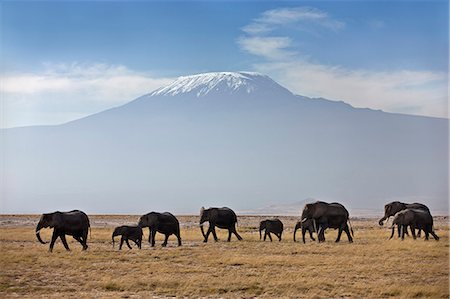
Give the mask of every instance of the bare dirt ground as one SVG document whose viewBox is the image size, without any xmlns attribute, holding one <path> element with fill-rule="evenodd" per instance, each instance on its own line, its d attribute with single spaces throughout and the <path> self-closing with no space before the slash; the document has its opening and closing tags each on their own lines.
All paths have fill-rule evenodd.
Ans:
<svg viewBox="0 0 450 299">
<path fill-rule="evenodd" d="M 136 298 L 197 297 L 214 298 L 220 297 L 315 298 L 449 298 L 449 230 L 447 217 L 436 217 L 435 222 L 435 231 L 441 238 L 440 242 L 408 239 L 401 241 L 397 239 L 388 240 L 390 233 L 386 226 L 379 227 L 376 219 L 351 219 L 355 234 L 355 243 L 349 244 L 345 235 L 339 244 L 333 243 L 338 231 L 327 230 L 327 242 L 319 244 L 308 240 L 306 244 L 293 242 L 292 233 L 297 217 L 279 217 L 285 225 L 283 241 L 260 242 L 257 228 L 259 221 L 269 217 L 259 216 L 240 216 L 238 230 L 244 239 L 241 243 L 233 237 L 230 243 L 226 242 L 226 232 L 219 232 L 219 242 L 204 243 L 198 225 L 198 216 L 178 216 L 182 229 L 183 247 L 176 247 L 176 237 L 169 238 L 169 247 L 161 248 L 162 238 L 158 237 L 157 246 L 152 249 L 145 239 L 143 250 L 123 248 L 122 252 L 111 246 L 111 234 L 114 226 L 137 223 L 138 215 L 98 215 L 90 216 L 92 228 L 88 251 L 82 252 L 79 243 L 69 237 L 68 241 L 72 251 L 66 253 L 60 241 L 56 243 L 54 253 L 48 253 L 48 245 L 39 244 L 34 233 L 34 227 L 39 219 L 39 215 L 0 215 L 0 298 L 103 298 Z M 51 230 L 42 231 L 43 238 L 49 241 Z M 148 239 L 148 230 L 144 230 L 144 238 Z"/>
</svg>

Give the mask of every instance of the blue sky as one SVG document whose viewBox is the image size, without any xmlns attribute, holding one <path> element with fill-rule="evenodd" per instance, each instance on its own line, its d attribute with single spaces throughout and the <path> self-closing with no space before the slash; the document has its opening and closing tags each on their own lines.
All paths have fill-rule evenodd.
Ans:
<svg viewBox="0 0 450 299">
<path fill-rule="evenodd" d="M 169 82 L 177 76 L 210 71 L 228 71 L 251 70 L 265 73 L 298 94 L 346 101 L 355 106 L 382 109 L 386 111 L 443 117 L 447 116 L 448 28 L 448 1 L 396 1 L 388 2 L 348 1 L 228 2 L 121 2 L 112 2 L 1 2 L 1 64 L 4 80 L 2 93 L 3 103 L 2 127 L 60 123 L 124 103 L 140 95 Z"/>
</svg>

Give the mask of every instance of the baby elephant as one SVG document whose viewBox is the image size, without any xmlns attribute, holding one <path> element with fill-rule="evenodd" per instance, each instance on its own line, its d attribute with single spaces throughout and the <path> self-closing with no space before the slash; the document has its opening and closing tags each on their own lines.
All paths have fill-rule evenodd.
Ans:
<svg viewBox="0 0 450 299">
<path fill-rule="evenodd" d="M 313 221 L 312 219 L 308 219 L 303 222 L 303 223 L 300 221 L 297 222 L 295 226 L 293 238 L 294 238 L 294 242 L 296 242 L 296 233 L 298 229 L 301 229 L 302 233 L 302 237 L 303 243 L 306 243 L 305 239 L 305 235 L 308 230 L 310 238 L 313 241 L 315 241 L 315 239 L 313 235 L 314 230 Z"/>
<path fill-rule="evenodd" d="M 261 240 L 261 234 L 262 230 L 265 230 L 264 238 L 264 242 L 265 241 L 268 234 L 271 243 L 272 241 L 271 233 L 274 233 L 278 238 L 280 242 L 281 240 L 283 229 L 283 223 L 278 219 L 269 219 L 260 222 L 260 226 L 259 230 L 260 238 Z"/>
<path fill-rule="evenodd" d="M 142 228 L 139 226 L 131 226 L 123 225 L 125 226 L 120 226 L 115 228 L 113 234 L 112 233 L 112 238 L 113 248 L 114 246 L 114 237 L 120 235 L 122 236 L 120 242 L 119 250 L 121 250 L 123 244 L 125 241 L 130 250 L 132 248 L 130 245 L 128 240 L 133 240 L 131 241 L 135 242 L 139 249 L 141 249 L 142 238 L 143 234 Z"/>
</svg>

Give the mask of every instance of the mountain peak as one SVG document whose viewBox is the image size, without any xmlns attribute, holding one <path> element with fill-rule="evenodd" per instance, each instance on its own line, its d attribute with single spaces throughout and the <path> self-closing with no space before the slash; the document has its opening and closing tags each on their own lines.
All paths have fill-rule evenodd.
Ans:
<svg viewBox="0 0 450 299">
<path fill-rule="evenodd" d="M 210 72 L 193 75 L 180 77 L 168 86 L 162 87 L 156 90 L 149 95 L 154 96 L 174 96 L 184 94 L 193 94 L 197 97 L 201 97 L 212 93 L 223 94 L 250 94 L 257 91 L 269 88 L 273 88 L 287 90 L 265 75 L 254 72 Z"/>
</svg>

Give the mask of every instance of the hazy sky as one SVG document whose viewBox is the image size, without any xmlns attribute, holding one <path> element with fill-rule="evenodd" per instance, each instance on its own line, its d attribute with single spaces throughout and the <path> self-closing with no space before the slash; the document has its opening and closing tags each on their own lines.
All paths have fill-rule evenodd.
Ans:
<svg viewBox="0 0 450 299">
<path fill-rule="evenodd" d="M 2 73 L 1 96 L 1 127 L 43 124 L 57 124 L 122 104 L 172 81 L 177 76 L 210 71 L 232 71 L 247 70 L 265 73 L 297 94 L 345 101 L 357 107 L 367 107 L 402 113 L 447 117 L 448 37 L 448 1 L 387 1 L 377 2 L 357 1 L 309 2 L 305 1 L 271 2 L 248 1 L 198 2 L 22 2 L 0 2 L 1 16 L 1 69 Z"/>
</svg>

